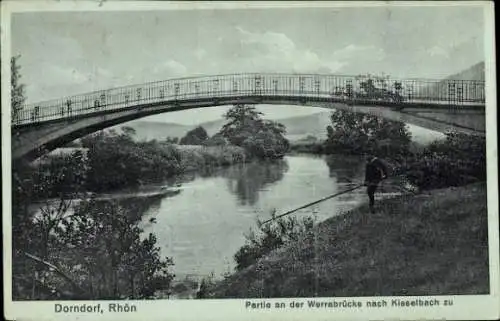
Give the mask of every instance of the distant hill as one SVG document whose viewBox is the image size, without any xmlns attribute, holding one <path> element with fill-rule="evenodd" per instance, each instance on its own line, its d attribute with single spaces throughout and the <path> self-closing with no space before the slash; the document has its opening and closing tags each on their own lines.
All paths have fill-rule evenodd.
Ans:
<svg viewBox="0 0 500 321">
<path fill-rule="evenodd" d="M 206 122 L 204 122 L 196 126 L 191 126 L 191 128 L 194 128 L 198 126 L 202 126 L 207 132 L 209 136 L 212 136 L 218 132 L 219 132 L 222 127 L 226 122 L 226 120 L 224 119 L 218 119 L 218 120 Z"/>
<path fill-rule="evenodd" d="M 422 94 L 429 97 L 441 98 L 448 97 L 448 81 L 451 80 L 481 81 L 485 81 L 485 66 L 484 62 L 480 62 L 462 71 L 447 77 L 441 81 L 428 87 L 424 89 Z M 479 94 L 482 94 L 482 92 L 476 88 L 464 88 L 464 97 L 475 97 Z"/>
<path fill-rule="evenodd" d="M 130 122 L 116 126 L 116 129 L 126 126 L 136 129 L 136 136 L 138 140 L 149 140 L 153 139 L 162 140 L 168 137 L 183 137 L 188 131 L 193 129 L 198 126 L 202 126 L 207 132 L 211 136 L 218 132 L 225 123 L 225 119 L 214 120 L 216 121 L 204 122 L 197 125 L 183 125 L 175 123 L 168 123 L 147 121 L 139 120 Z M 326 111 L 310 115 L 294 117 L 274 120 L 286 126 L 287 130 L 287 137 L 291 140 L 299 139 L 309 135 L 317 136 L 318 138 L 322 138 L 326 137 L 326 127 L 329 122 L 329 117 L 330 111 Z"/>
<path fill-rule="evenodd" d="M 311 115 L 294 117 L 290 118 L 275 120 L 286 126 L 287 130 L 287 138 L 291 140 L 297 140 L 305 137 L 310 135 L 322 139 L 326 138 L 326 128 L 330 123 L 330 115 L 332 111 L 328 111 L 317 113 Z"/>
<path fill-rule="evenodd" d="M 326 136 L 326 127 L 329 122 L 329 116 L 332 111 L 327 111 L 323 112 L 317 113 L 311 115 L 301 116 L 279 119 L 275 119 L 273 120 L 286 126 L 287 132 L 287 136 L 290 140 L 294 137 L 304 137 L 308 135 L 318 136 L 319 137 Z M 214 121 L 206 122 L 200 124 L 208 133 L 209 135 L 213 135 L 219 131 L 226 121 L 222 119 Z"/>
<path fill-rule="evenodd" d="M 136 136 L 138 140 L 153 140 L 151 139 L 163 140 L 169 137 L 175 137 L 182 138 L 188 131 L 193 129 L 198 126 L 202 126 L 207 132 L 211 136 L 218 132 L 225 122 L 222 118 L 218 120 L 201 123 L 198 125 L 183 125 L 175 123 L 168 123 L 145 121 L 139 120 L 119 125 L 114 128 L 118 129 L 124 126 L 133 127 L 136 131 Z M 309 136 L 313 136 L 321 140 L 326 138 L 326 127 L 331 123 L 329 118 L 331 111 L 326 111 L 305 116 L 300 116 L 274 120 L 286 126 L 287 132 L 286 137 L 293 142 L 304 139 Z M 419 143 L 426 144 L 430 142 L 443 137 L 444 135 L 439 133 L 415 126 L 409 126 L 413 136 L 413 140 Z"/>
<path fill-rule="evenodd" d="M 446 78 L 448 80 L 460 80 L 485 81 L 485 63 L 483 62 L 479 62 L 469 68 Z"/>
<path fill-rule="evenodd" d="M 178 137 L 179 139 L 186 135 L 187 132 L 201 125 L 207 132 L 211 136 L 218 132 L 225 122 L 222 118 L 219 120 L 201 123 L 197 125 L 184 125 L 176 123 L 169 123 L 149 121 L 139 120 L 129 122 L 115 127 L 118 129 L 124 126 L 130 127 L 136 130 L 136 134 L 137 140 L 153 140 L 151 139 L 163 140 L 169 137 Z"/>
<path fill-rule="evenodd" d="M 136 130 L 136 136 L 138 140 L 153 140 L 151 139 L 163 140 L 169 137 L 182 137 L 193 127 L 179 124 L 175 123 L 171 123 L 157 122 L 137 120 L 126 123 L 121 124 L 113 128 L 115 129 L 119 129 L 124 126 L 131 127 Z"/>
</svg>

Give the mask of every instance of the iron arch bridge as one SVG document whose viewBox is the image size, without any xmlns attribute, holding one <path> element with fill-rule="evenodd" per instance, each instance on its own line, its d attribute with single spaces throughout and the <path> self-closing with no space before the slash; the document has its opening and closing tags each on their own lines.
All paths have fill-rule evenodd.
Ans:
<svg viewBox="0 0 500 321">
<path fill-rule="evenodd" d="M 252 104 L 301 105 L 347 110 L 375 115 L 440 131 L 456 130 L 485 136 L 485 81 L 374 78 L 370 76 L 349 76 L 302 74 L 280 74 L 260 73 L 256 74 L 236 74 L 181 78 L 97 91 L 38 103 L 24 105 L 12 114 L 12 159 L 22 158 L 33 159 L 68 142 L 98 130 L 132 120 L 156 114 L 189 109 L 245 103 Z"/>
</svg>

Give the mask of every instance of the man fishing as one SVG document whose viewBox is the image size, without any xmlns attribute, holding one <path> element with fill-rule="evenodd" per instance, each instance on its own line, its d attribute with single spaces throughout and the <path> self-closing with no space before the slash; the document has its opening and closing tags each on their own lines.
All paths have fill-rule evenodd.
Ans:
<svg viewBox="0 0 500 321">
<path fill-rule="evenodd" d="M 362 187 L 363 185 L 367 187 L 367 191 L 370 201 L 370 209 L 371 213 L 374 213 L 374 194 L 380 182 L 388 177 L 389 169 L 392 165 L 389 165 L 383 160 L 373 156 L 374 155 L 366 155 L 366 165 L 365 180 L 364 184 L 360 184 L 343 191 L 327 196 L 315 201 L 301 206 L 297 208 L 295 208 L 277 216 L 273 214 L 273 217 L 269 219 L 259 223 L 261 225 L 269 223 L 277 219 L 294 213 L 300 210 L 330 199 L 347 193 Z"/>
<path fill-rule="evenodd" d="M 387 178 L 388 174 L 388 169 L 384 162 L 378 158 L 372 155 L 366 155 L 366 163 L 365 178 L 364 185 L 367 186 L 367 193 L 369 197 L 369 204 L 371 213 L 374 213 L 374 204 L 375 202 L 374 195 L 379 183 L 383 180 Z"/>
</svg>

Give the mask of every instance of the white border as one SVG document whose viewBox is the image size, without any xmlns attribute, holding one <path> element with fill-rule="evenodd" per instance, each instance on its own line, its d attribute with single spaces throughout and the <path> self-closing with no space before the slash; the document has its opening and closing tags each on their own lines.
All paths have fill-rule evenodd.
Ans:
<svg viewBox="0 0 500 321">
<path fill-rule="evenodd" d="M 243 319 L 248 320 L 267 319 L 271 320 L 328 319 L 342 320 L 423 319 L 446 319 L 451 320 L 496 319 L 500 317 L 499 304 L 500 300 L 499 293 L 500 280 L 499 274 L 498 211 L 498 195 L 496 105 L 496 72 L 494 32 L 494 16 L 493 3 L 484 1 L 434 2 L 384 2 L 380 1 L 362 2 L 193 2 L 135 2 L 127 1 L 113 2 L 109 1 L 80 1 L 76 2 L 42 1 L 1 1 L 1 29 L 2 83 L 2 139 L 3 215 L 4 306 L 6 319 L 61 320 L 76 318 L 83 320 L 94 319 L 111 319 L 134 320 L 141 318 L 152 320 L 228 320 Z M 110 11 L 217 9 L 277 8 L 296 7 L 423 6 L 457 6 L 484 6 L 485 28 L 485 42 L 487 151 L 488 216 L 489 230 L 490 295 L 462 296 L 435 296 L 439 299 L 453 299 L 454 303 L 452 308 L 437 308 L 329 309 L 287 309 L 253 310 L 245 308 L 245 300 L 203 300 L 127 301 L 136 304 L 139 313 L 70 314 L 54 313 L 54 302 L 11 302 L 11 250 L 10 246 L 11 230 L 11 217 L 7 213 L 11 213 L 10 102 L 10 13 L 15 12 L 40 11 Z M 305 298 L 298 299 L 255 299 L 251 302 L 290 302 L 294 301 L 307 302 Z M 395 297 L 375 297 L 371 298 L 333 298 L 340 303 L 343 299 L 362 301 L 385 299 L 389 301 Z M 93 301 L 84 303 L 100 303 L 105 306 L 107 301 Z M 329 301 L 325 298 L 315 298 L 319 301 Z M 408 301 L 411 297 L 400 297 Z M 78 304 L 76 300 L 67 303 Z"/>
</svg>

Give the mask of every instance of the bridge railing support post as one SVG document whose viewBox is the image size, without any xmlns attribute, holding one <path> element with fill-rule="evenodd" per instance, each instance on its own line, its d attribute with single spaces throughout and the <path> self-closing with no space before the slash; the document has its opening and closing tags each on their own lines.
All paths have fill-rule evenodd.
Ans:
<svg viewBox="0 0 500 321">
<path fill-rule="evenodd" d="M 123 108 L 131 108 L 135 103 L 139 106 L 148 103 L 159 103 L 166 100 L 178 103 L 184 99 L 216 99 L 231 96 L 244 96 L 253 95 L 260 98 L 266 95 L 297 97 L 302 103 L 313 98 L 318 100 L 323 95 L 332 99 L 349 103 L 389 103 L 398 105 L 402 102 L 407 103 L 431 103 L 460 107 L 467 105 L 484 104 L 485 98 L 484 81 L 446 80 L 398 80 L 368 76 L 372 81 L 367 85 L 366 80 L 351 76 L 279 74 L 234 74 L 236 75 L 210 76 L 196 78 L 174 79 L 143 85 L 136 85 L 85 94 L 33 104 L 25 104 L 15 113 L 11 114 L 12 124 L 18 126 L 38 122 L 50 121 L 105 111 L 117 111 Z M 38 114 L 34 108 L 39 105 Z"/>
</svg>

